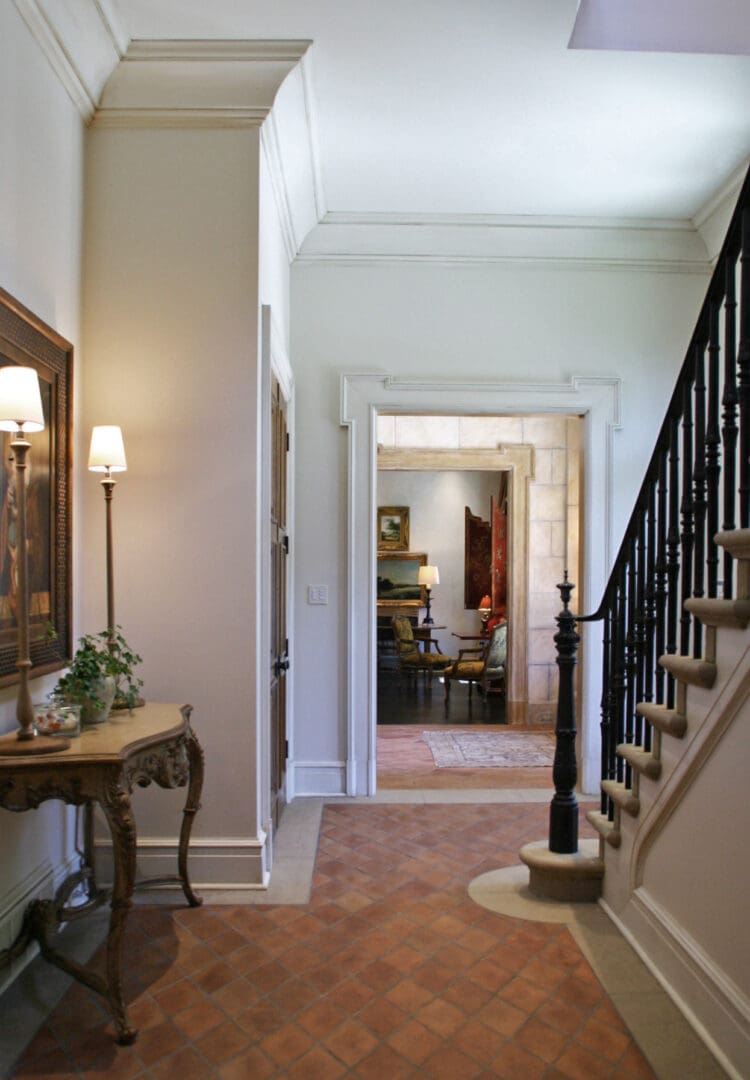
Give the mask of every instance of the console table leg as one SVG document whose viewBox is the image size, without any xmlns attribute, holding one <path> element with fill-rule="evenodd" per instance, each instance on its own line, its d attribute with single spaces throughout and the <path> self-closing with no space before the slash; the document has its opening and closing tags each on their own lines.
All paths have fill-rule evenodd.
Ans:
<svg viewBox="0 0 750 1080">
<path fill-rule="evenodd" d="M 199 809 L 204 775 L 204 756 L 203 751 L 192 729 L 188 726 L 186 737 L 186 746 L 189 764 L 189 782 L 180 835 L 178 854 L 178 872 L 184 894 L 189 905 L 193 907 L 201 906 L 203 899 L 194 892 L 190 883 L 188 872 L 188 848 L 194 818 Z M 185 719 L 190 719 L 188 713 Z"/>
<path fill-rule="evenodd" d="M 117 777 L 107 788 L 101 802 L 111 832 L 114 864 L 114 883 L 112 892 L 110 921 L 106 947 L 106 969 L 107 999 L 115 1025 L 118 1043 L 125 1045 L 134 1043 L 138 1031 L 130 1026 L 123 997 L 121 973 L 122 939 L 128 913 L 132 904 L 136 865 L 136 830 L 129 795 Z"/>
</svg>

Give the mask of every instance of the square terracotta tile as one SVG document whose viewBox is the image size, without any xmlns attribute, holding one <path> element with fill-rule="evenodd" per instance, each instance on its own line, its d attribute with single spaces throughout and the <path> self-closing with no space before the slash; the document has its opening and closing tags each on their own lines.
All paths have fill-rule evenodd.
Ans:
<svg viewBox="0 0 750 1080">
<path fill-rule="evenodd" d="M 316 1039 L 321 1039 L 343 1023 L 346 1017 L 344 1012 L 330 1001 L 324 999 L 318 1001 L 314 1004 L 300 1013 L 297 1017 L 297 1023 Z"/>
<path fill-rule="evenodd" d="M 495 1030 L 476 1020 L 470 1020 L 455 1032 L 452 1039 L 452 1044 L 462 1052 L 481 1064 L 488 1065 L 498 1053 L 505 1041 L 505 1037 Z"/>
<path fill-rule="evenodd" d="M 185 1046 L 150 1069 L 151 1076 L 158 1080 L 172 1080 L 178 1076 L 181 1080 L 206 1080 L 213 1076 L 213 1067 L 195 1051 L 192 1046 Z"/>
<path fill-rule="evenodd" d="M 361 1060 L 373 1051 L 378 1044 L 377 1038 L 362 1024 L 356 1020 L 349 1020 L 323 1040 L 326 1047 L 349 1067 L 353 1067 Z"/>
<path fill-rule="evenodd" d="M 251 1038 L 247 1033 L 231 1020 L 225 1020 L 223 1023 L 213 1028 L 195 1041 L 195 1046 L 206 1059 L 213 1065 L 223 1064 L 250 1046 Z"/>
<path fill-rule="evenodd" d="M 321 1047 L 314 1047 L 288 1069 L 286 1075 L 292 1080 L 337 1080 L 347 1072 L 346 1066 Z"/>
<path fill-rule="evenodd" d="M 548 1025 L 538 1018 L 533 1016 L 516 1034 L 516 1043 L 551 1065 L 555 1061 L 567 1044 L 567 1036 L 558 1030 Z"/>
<path fill-rule="evenodd" d="M 290 1022 L 280 1028 L 260 1041 L 260 1046 L 264 1053 L 280 1067 L 285 1067 L 305 1054 L 314 1044 L 313 1038 L 298 1025 Z"/>
<path fill-rule="evenodd" d="M 355 1075 L 363 1080 L 403 1080 L 415 1074 L 412 1065 L 388 1045 L 381 1044 L 374 1052 L 358 1064 Z"/>
<path fill-rule="evenodd" d="M 277 1073 L 276 1065 L 257 1047 L 251 1047 L 250 1049 L 220 1068 L 218 1074 L 222 1080 L 268 1080 Z"/>
<path fill-rule="evenodd" d="M 434 1033 L 442 1038 L 448 1038 L 463 1025 L 465 1018 L 461 1010 L 455 1006 L 441 999 L 437 998 L 421 1008 L 417 1015 L 419 1020 Z"/>
<path fill-rule="evenodd" d="M 421 1064 L 435 1053 L 442 1044 L 442 1039 L 418 1021 L 411 1020 L 388 1037 L 387 1042 L 400 1055 L 415 1066 Z"/>
<path fill-rule="evenodd" d="M 374 1033 L 382 1038 L 388 1035 L 406 1020 L 406 1013 L 388 1000 L 382 999 L 376 999 L 359 1012 L 359 1019 L 371 1029 Z"/>
<path fill-rule="evenodd" d="M 205 999 L 173 1015 L 173 1022 L 189 1040 L 195 1040 L 212 1028 L 222 1023 L 225 1019 L 224 1013 L 208 1000 Z"/>
<path fill-rule="evenodd" d="M 425 1074 L 438 1080 L 473 1080 L 483 1072 L 482 1066 L 454 1046 L 450 1045 L 443 1048 L 427 1061 L 424 1065 Z"/>
</svg>

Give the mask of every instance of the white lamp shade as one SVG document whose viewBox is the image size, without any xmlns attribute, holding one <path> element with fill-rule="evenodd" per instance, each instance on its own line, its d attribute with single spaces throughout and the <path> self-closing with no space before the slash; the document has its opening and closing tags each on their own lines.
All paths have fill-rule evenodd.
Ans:
<svg viewBox="0 0 750 1080">
<path fill-rule="evenodd" d="M 93 427 L 91 440 L 88 469 L 95 472 L 119 472 L 126 471 L 127 466 L 121 427 L 114 425 L 101 425 Z"/>
<path fill-rule="evenodd" d="M 431 586 L 440 583 L 438 567 L 432 566 L 427 565 L 418 568 L 418 583 L 421 585 L 427 585 Z"/>
<path fill-rule="evenodd" d="M 45 425 L 38 375 L 34 368 L 11 365 L 0 367 L 0 430 L 11 431 L 38 432 L 44 429 Z"/>
</svg>

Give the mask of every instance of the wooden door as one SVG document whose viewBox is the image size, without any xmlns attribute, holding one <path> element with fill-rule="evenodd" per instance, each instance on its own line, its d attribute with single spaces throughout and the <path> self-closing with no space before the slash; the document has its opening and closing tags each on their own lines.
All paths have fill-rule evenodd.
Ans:
<svg viewBox="0 0 750 1080">
<path fill-rule="evenodd" d="M 272 464 L 271 491 L 271 667 L 270 697 L 271 715 L 271 807 L 274 826 L 278 825 L 285 802 L 285 777 L 287 754 L 286 711 L 286 672 L 289 666 L 286 619 L 287 589 L 286 563 L 289 546 L 287 530 L 287 465 L 288 439 L 285 402 L 281 394 L 278 382 L 273 378 L 271 409 Z"/>
</svg>

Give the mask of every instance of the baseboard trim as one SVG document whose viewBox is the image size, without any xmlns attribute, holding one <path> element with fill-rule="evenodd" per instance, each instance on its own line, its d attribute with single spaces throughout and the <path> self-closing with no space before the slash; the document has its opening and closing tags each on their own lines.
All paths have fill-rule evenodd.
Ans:
<svg viewBox="0 0 750 1080">
<path fill-rule="evenodd" d="M 740 990 L 713 962 L 683 928 L 674 922 L 666 911 L 641 887 L 633 895 L 625 908 L 618 916 L 604 900 L 599 903 L 654 976 L 720 1065 L 733 1080 L 743 1080 L 747 1063 L 750 1059 L 750 1003 Z"/>
<path fill-rule="evenodd" d="M 346 762 L 340 761 L 306 762 L 289 762 L 289 768 L 293 775 L 293 789 L 296 797 L 309 796 L 345 796 L 347 792 L 347 767 Z"/>
<path fill-rule="evenodd" d="M 257 837 L 199 838 L 191 839 L 189 850 L 189 871 L 191 883 L 195 889 L 228 890 L 263 889 L 267 887 L 270 875 L 268 835 L 262 830 Z M 144 837 L 138 839 L 136 879 L 171 876 L 177 874 L 178 837 Z M 98 878 L 104 884 L 112 879 L 112 844 L 108 836 L 95 840 L 95 858 Z M 180 885 L 166 887 L 180 890 Z"/>
<path fill-rule="evenodd" d="M 46 859 L 34 868 L 19 882 L 6 892 L 0 901 L 0 948 L 8 948 L 17 937 L 21 930 L 25 911 L 28 905 L 36 899 L 50 899 L 67 876 L 77 870 L 80 858 L 75 853 L 55 866 L 51 865 Z M 34 941 L 21 956 L 0 973 L 0 994 L 6 989 L 35 957 L 38 953 L 38 946 Z"/>
</svg>

